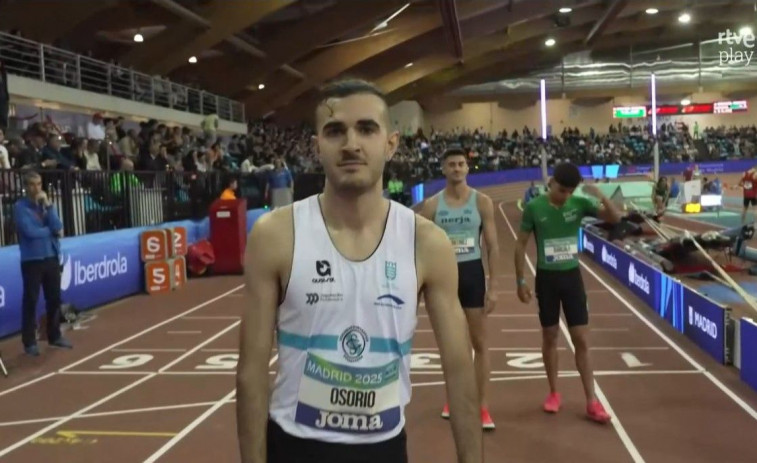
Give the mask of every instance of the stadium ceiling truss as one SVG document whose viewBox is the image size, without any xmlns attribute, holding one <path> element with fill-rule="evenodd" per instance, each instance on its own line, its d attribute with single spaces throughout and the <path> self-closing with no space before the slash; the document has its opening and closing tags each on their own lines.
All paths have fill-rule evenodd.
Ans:
<svg viewBox="0 0 757 463">
<path fill-rule="evenodd" d="M 444 93 L 525 76 L 559 67 L 568 54 L 584 52 L 606 56 L 629 56 L 629 51 L 712 41 L 721 32 L 756 23 L 757 0 L 78 0 L 72 3 L 55 0 L 0 0 L 0 29 L 21 29 L 26 37 L 116 62 L 142 72 L 170 78 L 245 102 L 250 118 L 273 114 L 285 118 L 298 118 L 310 110 L 315 88 L 336 77 L 353 76 L 374 80 L 387 92 L 392 103 L 411 98 L 423 102 Z M 677 18 L 686 11 L 692 16 L 690 22 L 682 25 Z M 132 40 L 136 33 L 145 37 L 141 44 Z M 556 42 L 551 47 L 544 43 L 550 38 Z M 657 14 L 647 14 L 649 8 L 657 8 Z M 566 6 L 573 11 L 559 13 Z"/>
</svg>

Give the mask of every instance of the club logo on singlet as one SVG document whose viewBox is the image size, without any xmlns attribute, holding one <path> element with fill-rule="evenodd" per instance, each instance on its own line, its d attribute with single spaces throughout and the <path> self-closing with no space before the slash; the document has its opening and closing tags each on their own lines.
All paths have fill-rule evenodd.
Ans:
<svg viewBox="0 0 757 463">
<path fill-rule="evenodd" d="M 386 261 L 385 262 L 385 275 L 388 281 L 389 280 L 393 280 L 396 278 L 397 266 L 396 262 Z"/>
<path fill-rule="evenodd" d="M 350 362 L 356 362 L 361 359 L 368 343 L 369 338 L 366 332 L 361 328 L 354 325 L 344 330 L 340 338 L 340 343 L 345 359 Z"/>
</svg>

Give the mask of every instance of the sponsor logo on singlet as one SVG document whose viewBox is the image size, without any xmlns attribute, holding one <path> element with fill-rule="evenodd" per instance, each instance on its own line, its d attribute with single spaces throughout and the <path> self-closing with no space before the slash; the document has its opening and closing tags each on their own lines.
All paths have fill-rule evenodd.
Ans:
<svg viewBox="0 0 757 463">
<path fill-rule="evenodd" d="M 316 271 L 319 276 L 312 279 L 312 283 L 318 284 L 325 283 L 332 283 L 336 280 L 331 276 L 331 267 L 329 261 L 325 260 L 317 260 L 316 263 Z"/>
</svg>

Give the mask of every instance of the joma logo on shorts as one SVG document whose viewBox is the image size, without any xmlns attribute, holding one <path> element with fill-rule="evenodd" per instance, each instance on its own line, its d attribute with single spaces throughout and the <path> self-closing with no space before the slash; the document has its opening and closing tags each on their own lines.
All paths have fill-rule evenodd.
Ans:
<svg viewBox="0 0 757 463">
<path fill-rule="evenodd" d="M 355 431 L 371 431 L 380 430 L 383 426 L 380 415 L 363 415 L 343 413 L 335 413 L 321 410 L 319 418 L 315 422 L 316 427 L 322 429 L 335 429 Z"/>
</svg>

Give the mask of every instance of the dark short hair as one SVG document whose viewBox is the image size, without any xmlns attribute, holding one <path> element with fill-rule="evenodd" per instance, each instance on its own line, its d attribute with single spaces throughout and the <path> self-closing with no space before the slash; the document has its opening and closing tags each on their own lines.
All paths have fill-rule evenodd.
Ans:
<svg viewBox="0 0 757 463">
<path fill-rule="evenodd" d="M 556 182 L 564 187 L 573 189 L 577 187 L 583 180 L 582 176 L 577 166 L 571 163 L 562 163 L 554 168 L 553 178 Z"/>
<path fill-rule="evenodd" d="M 450 145 L 444 152 L 442 156 L 443 161 L 446 161 L 449 157 L 456 156 L 462 156 L 466 157 L 466 152 L 461 145 Z"/>
<path fill-rule="evenodd" d="M 316 100 L 315 111 L 317 113 L 318 108 L 328 100 L 334 98 L 345 98 L 349 96 L 361 94 L 370 94 L 376 96 L 382 100 L 386 107 L 386 120 L 388 127 L 391 123 L 388 111 L 388 102 L 385 93 L 376 85 L 366 80 L 354 78 L 348 78 L 330 82 L 319 89 L 318 95 Z"/>
</svg>

